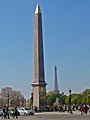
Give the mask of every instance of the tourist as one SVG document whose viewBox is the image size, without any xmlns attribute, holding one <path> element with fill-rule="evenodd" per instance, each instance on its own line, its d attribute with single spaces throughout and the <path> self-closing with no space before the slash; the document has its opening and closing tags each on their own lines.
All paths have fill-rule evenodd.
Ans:
<svg viewBox="0 0 90 120">
<path fill-rule="evenodd" d="M 3 109 L 3 114 L 4 120 L 6 118 L 6 114 L 5 109 L 6 111 L 6 106 L 4 106 Z"/>
<path fill-rule="evenodd" d="M 18 112 L 17 105 L 14 109 L 14 113 L 13 117 L 17 116 L 15 117 L 18 118 Z"/>
<path fill-rule="evenodd" d="M 9 116 L 8 107 L 7 105 L 5 109 L 6 119 L 8 116 L 8 119 L 10 119 Z"/>
<path fill-rule="evenodd" d="M 81 111 L 81 115 L 83 115 L 83 104 L 80 109 Z"/>
<path fill-rule="evenodd" d="M 88 108 L 88 107 L 85 103 L 85 114 L 87 114 Z"/>
</svg>

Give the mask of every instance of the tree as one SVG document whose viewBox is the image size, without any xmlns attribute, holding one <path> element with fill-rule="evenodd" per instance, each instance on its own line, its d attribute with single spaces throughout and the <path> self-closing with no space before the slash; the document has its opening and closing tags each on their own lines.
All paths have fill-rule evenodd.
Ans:
<svg viewBox="0 0 90 120">
<path fill-rule="evenodd" d="M 88 94 L 90 94 L 90 89 L 87 89 L 83 91 L 82 94 L 82 104 L 85 104 L 85 100 L 86 98 L 86 103 L 89 104 Z"/>
<path fill-rule="evenodd" d="M 53 102 L 54 103 L 56 99 L 56 95 L 54 94 L 50 94 L 52 95 L 47 95 L 47 103 L 49 106 L 53 106 Z"/>
<path fill-rule="evenodd" d="M 48 93 L 46 99 L 47 97 L 47 103 L 49 106 L 53 106 L 53 103 L 55 103 L 57 97 L 58 99 L 59 97 L 60 104 L 64 104 L 65 102 L 64 98 L 66 97 L 66 96 L 59 93 L 49 92 L 49 95 Z"/>
<path fill-rule="evenodd" d="M 3 106 L 4 105 L 9 104 L 9 105 L 13 107 L 17 105 L 20 106 L 24 106 L 25 99 L 23 95 L 22 95 L 20 91 L 13 90 L 11 87 L 4 87 L 6 88 L 2 88 L 1 91 L 0 96 L 1 94 L 1 98 L 3 102 L 0 102 Z M 8 102 L 9 102 L 10 103 L 8 103 Z"/>
<path fill-rule="evenodd" d="M 66 96 L 65 99 L 65 104 L 68 105 L 69 103 L 69 96 Z"/>
<path fill-rule="evenodd" d="M 82 104 L 81 100 L 82 102 L 82 95 L 80 94 L 72 94 L 71 97 L 71 104 L 78 104 L 78 105 Z"/>
<path fill-rule="evenodd" d="M 68 105 L 69 103 L 69 96 L 64 95 L 57 93 L 56 95 L 56 93 L 52 91 L 48 93 L 47 96 L 47 104 L 51 106 L 52 106 L 58 96 L 60 103 L 61 104 L 63 104 L 64 103 Z M 82 94 L 74 94 L 76 93 L 72 94 L 71 95 L 71 104 L 76 104 L 80 105 L 81 104 L 85 104 L 85 99 L 86 101 L 86 103 L 89 104 L 88 94 L 90 93 L 90 89 L 87 89 L 83 91 Z"/>
</svg>

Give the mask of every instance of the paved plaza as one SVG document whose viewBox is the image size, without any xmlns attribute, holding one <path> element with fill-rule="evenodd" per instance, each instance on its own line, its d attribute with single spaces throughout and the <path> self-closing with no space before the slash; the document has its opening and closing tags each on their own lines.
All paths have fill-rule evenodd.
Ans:
<svg viewBox="0 0 90 120">
<path fill-rule="evenodd" d="M 20 116 L 19 115 L 18 120 L 90 120 L 90 115 L 88 114 L 89 115 L 85 115 L 85 114 L 81 116 L 80 113 L 69 114 L 67 113 L 51 112 L 47 112 L 43 113 L 36 113 L 35 115 L 31 116 Z M 9 118 L 12 120 L 17 120 L 15 118 L 11 117 Z M 2 120 L 2 118 L 0 118 L 0 120 Z"/>
</svg>

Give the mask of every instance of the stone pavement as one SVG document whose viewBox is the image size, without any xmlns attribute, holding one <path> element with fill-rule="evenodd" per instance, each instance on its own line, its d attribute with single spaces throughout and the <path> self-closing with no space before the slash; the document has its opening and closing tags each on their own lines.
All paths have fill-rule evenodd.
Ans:
<svg viewBox="0 0 90 120">
<path fill-rule="evenodd" d="M 88 114 L 89 115 L 85 115 L 85 114 L 81 116 L 78 112 L 78 114 L 75 113 L 75 114 L 64 113 L 56 112 L 44 112 L 40 113 L 36 113 L 35 115 L 31 116 L 20 116 L 19 115 L 18 120 L 90 120 L 90 115 Z M 17 120 L 15 118 L 11 117 L 10 116 L 10 120 Z M 1 118 L 0 116 L 0 120 L 4 120 Z"/>
</svg>

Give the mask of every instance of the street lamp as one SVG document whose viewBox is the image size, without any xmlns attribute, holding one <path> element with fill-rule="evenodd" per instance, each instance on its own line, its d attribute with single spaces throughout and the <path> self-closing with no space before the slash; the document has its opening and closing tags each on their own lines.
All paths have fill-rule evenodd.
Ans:
<svg viewBox="0 0 90 120">
<path fill-rule="evenodd" d="M 69 104 L 70 112 L 72 115 L 71 104 L 71 89 L 69 89 Z"/>
<path fill-rule="evenodd" d="M 31 106 L 32 111 L 33 109 L 33 93 L 31 93 L 31 100 L 30 98 Z"/>
<path fill-rule="evenodd" d="M 62 105 L 66 104 L 65 103 L 64 92 L 62 92 Z"/>
<path fill-rule="evenodd" d="M 69 89 L 69 104 L 71 107 L 71 89 Z"/>
<path fill-rule="evenodd" d="M 9 103 L 10 97 L 9 92 L 7 96 L 8 98 L 8 109 L 9 107 Z"/>
<path fill-rule="evenodd" d="M 28 98 L 28 108 L 30 105 L 30 100 Z"/>
<path fill-rule="evenodd" d="M 90 93 L 88 93 L 88 103 L 90 107 Z"/>
<path fill-rule="evenodd" d="M 85 106 L 86 104 L 86 94 L 85 96 Z"/>
</svg>

